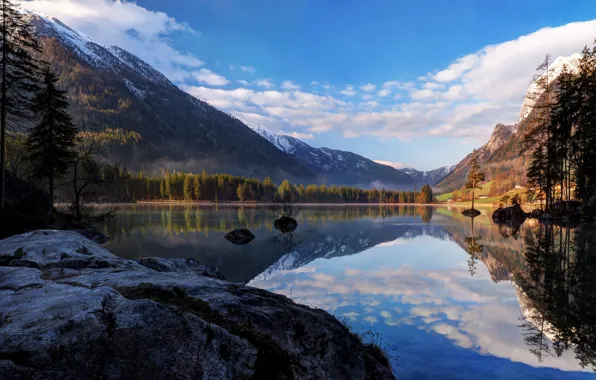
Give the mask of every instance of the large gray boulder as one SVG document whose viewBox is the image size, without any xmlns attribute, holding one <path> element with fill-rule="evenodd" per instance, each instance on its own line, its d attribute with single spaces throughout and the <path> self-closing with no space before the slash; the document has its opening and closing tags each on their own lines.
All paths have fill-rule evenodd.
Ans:
<svg viewBox="0 0 596 380">
<path fill-rule="evenodd" d="M 37 231 L 0 240 L 0 379 L 79 379 L 83 378 L 112 379 L 394 379 L 391 370 L 333 317 L 324 311 L 297 304 L 288 298 L 259 289 L 227 282 L 217 270 L 200 265 L 195 260 L 147 258 L 136 261 L 121 259 L 77 233 L 66 231 Z"/>
</svg>

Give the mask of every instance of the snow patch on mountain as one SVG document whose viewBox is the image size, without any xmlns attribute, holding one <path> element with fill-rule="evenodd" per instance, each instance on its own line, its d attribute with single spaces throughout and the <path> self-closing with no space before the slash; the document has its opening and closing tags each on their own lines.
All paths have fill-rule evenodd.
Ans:
<svg viewBox="0 0 596 380">
<path fill-rule="evenodd" d="M 453 170 L 453 166 L 447 166 L 431 171 L 423 172 L 412 168 L 398 169 L 378 163 L 354 153 L 327 148 L 315 148 L 293 137 L 273 132 L 265 127 L 244 122 L 248 126 L 280 150 L 293 156 L 315 169 L 326 174 L 337 173 L 348 175 L 361 175 L 362 173 L 383 172 L 385 176 L 381 182 L 377 176 L 376 181 L 372 181 L 374 187 L 384 187 L 384 183 L 399 182 L 412 186 L 427 184 L 433 185 L 446 176 Z"/>
<path fill-rule="evenodd" d="M 451 166 L 446 166 L 436 169 L 428 171 L 420 171 L 416 169 L 412 168 L 396 169 L 403 172 L 412 177 L 415 182 L 419 184 L 426 184 L 433 185 L 439 182 L 448 175 L 455 169 L 455 165 Z"/>
<path fill-rule="evenodd" d="M 171 85 L 168 79 L 162 74 L 151 66 L 127 51 L 116 46 L 103 46 L 95 42 L 90 38 L 83 34 L 69 27 L 56 18 L 37 12 L 22 10 L 22 11 L 32 24 L 38 35 L 57 38 L 61 43 L 70 48 L 85 62 L 94 67 L 99 67 L 111 69 L 121 75 L 123 71 L 130 70 L 142 78 L 153 83 L 166 84 Z M 138 85 L 127 81 L 127 87 L 137 96 L 141 97 L 145 95 Z"/>
<path fill-rule="evenodd" d="M 573 73 L 577 72 L 582 54 L 577 53 L 567 57 L 559 57 L 552 62 L 547 70 L 534 81 L 530 84 L 523 102 L 519 117 L 516 124 L 520 123 L 524 119 L 530 114 L 537 100 L 544 91 L 538 83 L 548 75 L 549 82 L 551 82 L 559 76 L 563 70 L 563 66 L 567 66 L 568 70 Z"/>
</svg>

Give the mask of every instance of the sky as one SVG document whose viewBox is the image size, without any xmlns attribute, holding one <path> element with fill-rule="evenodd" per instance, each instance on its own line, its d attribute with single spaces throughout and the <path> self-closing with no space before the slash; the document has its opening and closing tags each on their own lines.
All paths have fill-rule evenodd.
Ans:
<svg viewBox="0 0 596 380">
<path fill-rule="evenodd" d="M 437 0 L 398 1 L 382 0 L 367 2 L 356 0 L 329 1 L 311 0 L 139 0 L 135 2 L 107 0 L 22 0 L 23 7 L 53 16 L 101 44 L 120 46 L 154 66 L 183 90 L 247 122 L 302 139 L 310 145 L 350 151 L 398 167 L 414 167 L 424 171 L 455 164 L 473 149 L 486 143 L 496 123 L 513 124 L 518 117 L 524 96 L 537 67 L 547 54 L 557 57 L 580 52 L 584 45 L 591 45 L 596 37 L 596 7 L 593 0 L 504 0 L 497 2 L 470 0 L 441 1 Z"/>
</svg>

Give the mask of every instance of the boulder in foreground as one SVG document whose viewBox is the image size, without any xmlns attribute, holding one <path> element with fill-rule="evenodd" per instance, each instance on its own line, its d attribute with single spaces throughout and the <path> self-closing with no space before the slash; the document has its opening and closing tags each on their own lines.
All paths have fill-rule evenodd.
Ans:
<svg viewBox="0 0 596 380">
<path fill-rule="evenodd" d="M 0 379 L 75 379 L 93 377 L 107 379 L 394 379 L 392 372 L 337 320 L 326 312 L 297 304 L 284 296 L 225 281 L 217 270 L 203 266 L 191 259 L 144 258 L 138 261 L 121 259 L 75 232 L 46 230 L 19 235 L 0 241 Z"/>
</svg>

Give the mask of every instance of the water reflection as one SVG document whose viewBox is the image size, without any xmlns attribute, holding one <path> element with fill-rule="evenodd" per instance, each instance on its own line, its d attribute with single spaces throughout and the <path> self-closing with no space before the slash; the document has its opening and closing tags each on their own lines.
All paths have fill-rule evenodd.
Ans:
<svg viewBox="0 0 596 380">
<path fill-rule="evenodd" d="M 485 214 L 471 219 L 461 215 L 461 209 L 441 207 L 373 207 L 304 208 L 298 220 L 299 226 L 295 233 L 281 234 L 272 227 L 273 214 L 261 208 L 141 208 L 123 211 L 105 227 L 108 235 L 116 238 L 108 246 L 118 253 L 130 257 L 148 256 L 193 257 L 205 264 L 218 266 L 229 279 L 284 294 L 296 300 L 352 320 L 353 328 L 362 332 L 371 329 L 380 333 L 400 357 L 396 371 L 400 379 L 533 378 L 539 379 L 594 378 L 589 372 L 594 365 L 596 297 L 596 239 L 593 227 L 586 226 L 573 230 L 545 227 L 530 221 L 518 226 L 497 226 Z M 247 246 L 232 246 L 222 238 L 226 231 L 247 226 L 258 237 Z"/>
<path fill-rule="evenodd" d="M 594 229 L 587 226 L 572 228 L 541 225 L 538 229 L 527 235 L 525 241 L 525 268 L 516 275 L 515 283 L 518 287 L 518 295 L 525 320 L 521 327 L 526 343 L 533 354 L 541 361 L 548 355 L 560 356 L 567 350 L 573 351 L 581 366 L 596 369 L 596 236 Z"/>
<path fill-rule="evenodd" d="M 481 238 L 476 236 L 474 229 L 474 219 L 476 216 L 469 217 L 471 226 L 471 236 L 467 236 L 464 238 L 465 244 L 465 250 L 470 254 L 470 258 L 468 260 L 468 269 L 472 277 L 476 272 L 476 263 L 479 257 L 484 251 L 484 246 L 479 243 Z"/>
</svg>

